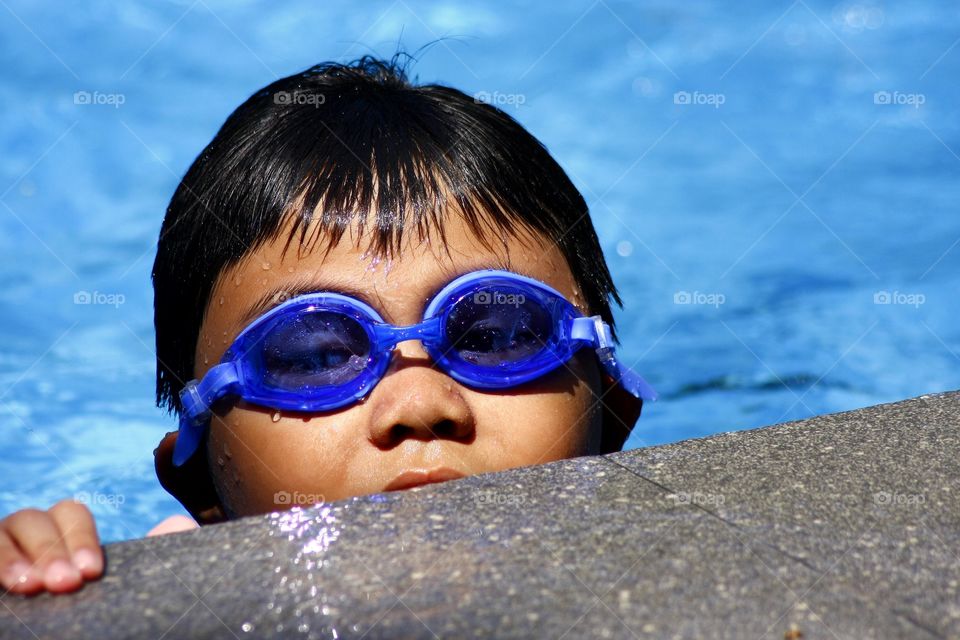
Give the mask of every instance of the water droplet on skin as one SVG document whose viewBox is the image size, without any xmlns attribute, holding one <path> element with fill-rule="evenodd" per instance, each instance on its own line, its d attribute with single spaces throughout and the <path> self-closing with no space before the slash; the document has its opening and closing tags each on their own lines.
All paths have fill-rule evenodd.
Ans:
<svg viewBox="0 0 960 640">
<path fill-rule="evenodd" d="M 242 282 L 242 278 L 240 275 L 236 275 L 233 280 L 235 286 L 239 286 Z"/>
<path fill-rule="evenodd" d="M 266 270 L 270 270 L 272 267 L 271 263 L 267 261 L 262 264 L 262 269 L 266 271 Z"/>
<path fill-rule="evenodd" d="M 369 262 L 369 264 L 366 269 L 366 271 L 376 271 L 378 267 L 382 260 L 380 256 L 374 256 Z M 368 255 L 365 252 L 364 256 Z"/>
<path fill-rule="evenodd" d="M 281 412 L 279 411 L 275 411 L 272 416 L 272 422 L 276 423 L 277 421 L 278 423 L 281 418 Z"/>
<path fill-rule="evenodd" d="M 203 362 L 205 365 L 209 363 L 209 359 L 208 356 L 205 355 L 203 359 Z"/>
<path fill-rule="evenodd" d="M 293 266 L 291 266 L 287 268 L 288 273 L 294 273 L 295 269 Z"/>
<path fill-rule="evenodd" d="M 221 305 L 221 307 L 224 303 L 224 297 L 221 296 L 219 299 L 219 305 Z"/>
</svg>

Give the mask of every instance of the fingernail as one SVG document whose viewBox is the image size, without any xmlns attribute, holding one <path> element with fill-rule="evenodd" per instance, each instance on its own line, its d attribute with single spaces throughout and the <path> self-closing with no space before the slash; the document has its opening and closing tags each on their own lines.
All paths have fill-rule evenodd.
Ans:
<svg viewBox="0 0 960 640">
<path fill-rule="evenodd" d="M 20 584 L 27 582 L 31 567 L 28 563 L 21 561 L 17 561 L 5 569 L 3 573 L 2 582 L 8 589 Z"/>
<path fill-rule="evenodd" d="M 79 572 L 76 567 L 64 560 L 60 559 L 54 561 L 48 566 L 44 575 L 44 582 L 50 585 L 57 585 L 66 582 L 75 582 L 81 579 Z"/>
<path fill-rule="evenodd" d="M 86 570 L 99 570 L 100 566 L 100 559 L 96 553 L 89 549 L 84 548 L 76 551 L 72 556 L 72 560 L 73 564 L 78 570 L 82 572 Z"/>
</svg>

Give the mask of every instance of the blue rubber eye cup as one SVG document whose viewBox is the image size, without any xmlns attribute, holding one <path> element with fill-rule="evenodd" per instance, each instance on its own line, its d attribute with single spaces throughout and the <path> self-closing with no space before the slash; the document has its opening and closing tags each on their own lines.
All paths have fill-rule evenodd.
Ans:
<svg viewBox="0 0 960 640">
<path fill-rule="evenodd" d="M 287 300 L 256 319 L 239 334 L 221 359 L 201 380 L 190 380 L 179 395 L 183 406 L 173 460 L 178 467 L 191 457 L 199 446 L 211 415 L 211 406 L 222 397 L 235 396 L 250 403 L 274 409 L 309 412 L 328 411 L 349 405 L 369 393 L 385 374 L 397 343 L 419 339 L 436 366 L 454 379 L 470 387 L 485 389 L 509 388 L 540 377 L 566 363 L 579 348 L 592 346 L 606 372 L 636 398 L 655 401 L 657 394 L 641 377 L 616 361 L 610 327 L 598 316 L 585 317 L 558 292 L 542 282 L 507 271 L 479 270 L 455 278 L 431 299 L 419 324 L 396 327 L 385 322 L 376 310 L 358 299 L 331 292 L 310 293 Z"/>
</svg>

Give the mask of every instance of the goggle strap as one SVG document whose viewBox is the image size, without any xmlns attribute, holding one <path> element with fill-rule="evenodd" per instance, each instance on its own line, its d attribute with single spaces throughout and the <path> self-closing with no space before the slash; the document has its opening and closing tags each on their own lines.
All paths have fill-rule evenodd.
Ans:
<svg viewBox="0 0 960 640">
<path fill-rule="evenodd" d="M 614 354 L 614 343 L 608 324 L 598 315 L 575 318 L 571 328 L 571 339 L 587 341 L 594 346 L 600 362 L 612 379 L 635 397 L 645 400 L 655 401 L 659 396 L 651 385 L 629 368 L 622 365 L 616 358 Z"/>
<path fill-rule="evenodd" d="M 198 447 L 211 414 L 211 406 L 219 399 L 233 392 L 240 382 L 237 369 L 233 362 L 219 364 L 209 370 L 201 381 L 193 380 L 189 381 L 180 393 L 182 409 L 179 425 L 177 440 L 174 449 L 173 460 L 174 466 L 180 466 L 191 457 Z"/>
<path fill-rule="evenodd" d="M 206 428 L 206 422 L 193 422 L 184 415 L 180 417 L 177 439 L 175 443 L 172 459 L 174 466 L 179 467 L 189 459 L 196 451 L 200 443 Z"/>
</svg>

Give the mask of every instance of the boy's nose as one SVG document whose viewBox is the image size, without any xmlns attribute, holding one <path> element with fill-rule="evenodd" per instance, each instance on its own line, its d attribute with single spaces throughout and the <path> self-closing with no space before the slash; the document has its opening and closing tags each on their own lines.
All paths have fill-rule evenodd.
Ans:
<svg viewBox="0 0 960 640">
<path fill-rule="evenodd" d="M 460 385 L 436 366 L 419 341 L 405 341 L 396 346 L 387 372 L 371 393 L 368 401 L 371 405 L 370 439 L 379 448 L 391 448 L 410 438 L 423 440 L 446 439 L 468 442 L 475 437 L 475 419 L 470 407 L 460 393 Z"/>
</svg>

